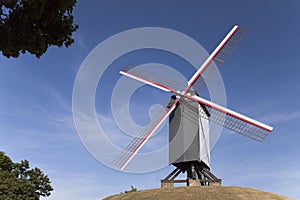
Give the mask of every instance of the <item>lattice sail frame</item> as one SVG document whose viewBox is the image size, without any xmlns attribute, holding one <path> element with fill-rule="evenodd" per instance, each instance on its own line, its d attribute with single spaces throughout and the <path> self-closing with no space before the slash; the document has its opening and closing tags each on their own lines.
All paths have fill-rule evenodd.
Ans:
<svg viewBox="0 0 300 200">
<path fill-rule="evenodd" d="M 134 137 L 132 141 L 128 144 L 121 154 L 117 155 L 119 156 L 113 161 L 114 165 L 120 168 L 123 168 L 123 164 L 127 162 L 127 160 L 131 159 L 131 153 L 135 151 L 137 146 L 140 144 L 145 143 L 147 140 L 147 135 L 153 131 L 154 132 L 155 132 L 155 128 L 159 122 L 160 119 L 163 118 L 163 117 L 168 109 L 168 103 L 166 103 L 163 107 L 158 110 L 151 121 L 146 127 L 142 129 L 138 135 Z"/>
<path fill-rule="evenodd" d="M 185 104 L 186 107 L 188 107 L 183 114 L 187 118 L 197 123 L 197 119 L 193 116 L 200 114 L 201 117 L 209 120 L 209 121 L 222 126 L 228 129 L 236 132 L 242 135 L 250 138 L 258 142 L 262 142 L 268 134 L 272 128 L 265 125 L 235 112 L 221 106 L 216 107 L 212 104 L 206 104 L 208 101 L 202 98 L 201 97 L 202 101 L 199 101 L 200 97 L 195 96 L 191 97 L 195 100 L 197 98 L 199 103 L 206 106 L 207 112 L 204 110 L 200 110 L 196 109 L 189 104 Z M 209 115 L 206 115 L 208 111 Z"/>
<path fill-rule="evenodd" d="M 229 39 L 223 47 L 217 54 L 213 59 L 213 63 L 212 61 L 207 68 L 202 72 L 200 77 L 196 80 L 193 86 L 193 88 L 199 94 L 201 90 L 205 87 L 210 79 L 211 79 L 221 66 L 241 40 L 243 36 L 247 31 L 247 29 L 242 27 L 239 27 L 235 33 Z"/>
<path fill-rule="evenodd" d="M 155 85 L 159 85 L 163 88 L 171 88 L 175 90 L 177 90 L 184 84 L 181 82 L 176 81 L 169 79 L 168 79 L 160 75 L 155 74 L 142 68 L 134 66 L 135 65 L 128 65 L 120 72 L 127 72 L 136 77 L 138 77 L 141 79 L 147 80 L 149 82 L 157 84 Z"/>
<path fill-rule="evenodd" d="M 210 111 L 209 118 L 206 112 L 206 117 L 200 112 L 201 116 L 213 122 L 260 142 L 267 136 L 268 132 L 271 132 L 273 128 L 269 126 L 223 107 L 197 96 L 191 96 L 189 93 L 190 89 L 195 86 L 198 90 L 202 90 L 201 82 L 209 80 L 213 74 L 213 71 L 208 72 L 213 65 L 211 64 L 214 60 L 218 67 L 221 65 L 232 51 L 239 41 L 242 35 L 245 31 L 245 29 L 240 29 L 236 24 L 207 59 L 200 67 L 189 81 L 187 87 L 182 91 L 178 91 L 172 87 L 178 88 L 174 85 L 178 85 L 173 81 L 167 81 L 159 76 L 155 76 L 153 73 L 149 73 L 143 70 L 135 69 L 131 70 L 127 68 L 119 72 L 124 75 L 150 85 L 167 92 L 172 92 L 176 94 L 176 100 L 172 101 L 165 109 L 165 113 L 163 110 L 158 112 L 156 116 L 147 127 L 140 132 L 117 158 L 115 159 L 114 164 L 121 170 L 123 170 L 134 156 L 157 129 L 175 108 L 180 98 L 188 98 L 198 102 L 203 106 L 204 104 L 207 108 L 207 111 Z M 189 111 L 186 115 L 191 115 L 193 111 Z"/>
</svg>

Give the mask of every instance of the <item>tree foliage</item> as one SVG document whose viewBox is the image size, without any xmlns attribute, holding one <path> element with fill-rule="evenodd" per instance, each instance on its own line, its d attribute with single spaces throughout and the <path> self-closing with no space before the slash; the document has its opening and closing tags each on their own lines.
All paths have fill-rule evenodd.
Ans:
<svg viewBox="0 0 300 200">
<path fill-rule="evenodd" d="M 5 57 L 18 57 L 22 53 L 28 52 L 35 55 L 38 58 L 46 52 L 49 46 L 56 46 L 61 47 L 63 46 L 68 47 L 75 41 L 71 37 L 73 32 L 77 30 L 78 26 L 79 25 L 73 24 L 74 17 L 72 16 L 73 8 L 76 4 L 76 0 L 0 0 L 0 50 Z"/>
<path fill-rule="evenodd" d="M 2 152 L 0 152 L 0 199 L 3 200 L 39 200 L 41 196 L 46 197 L 50 195 L 53 189 L 50 184 L 50 180 L 47 175 L 44 175 L 42 171 L 38 168 L 30 169 L 28 160 L 23 160 L 19 163 L 15 163 L 7 156 Z"/>
</svg>

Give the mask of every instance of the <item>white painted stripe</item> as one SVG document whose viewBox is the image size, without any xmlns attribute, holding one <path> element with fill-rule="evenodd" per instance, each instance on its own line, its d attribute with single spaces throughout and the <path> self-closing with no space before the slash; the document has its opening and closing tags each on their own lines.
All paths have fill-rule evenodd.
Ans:
<svg viewBox="0 0 300 200">
<path fill-rule="evenodd" d="M 142 82 L 157 88 L 167 92 L 168 92 L 172 91 L 166 87 L 163 87 L 152 82 L 144 79 L 135 75 L 133 75 L 129 73 L 122 71 L 120 71 L 120 73 L 126 76 Z"/>
<path fill-rule="evenodd" d="M 270 132 L 273 130 L 273 127 L 270 126 L 255 120 L 238 113 L 229 109 L 212 102 L 209 101 L 205 99 L 198 96 L 190 96 L 186 94 L 187 95 L 183 95 L 188 98 L 191 97 L 191 99 L 193 99 L 208 106 L 218 110 L 224 113 L 228 114 L 237 118 L 244 121 L 249 123 L 260 128 L 262 128 Z"/>
<path fill-rule="evenodd" d="M 201 66 L 196 72 L 193 76 L 189 81 L 188 83 L 188 87 L 191 87 L 196 80 L 195 79 L 199 78 L 199 77 L 203 72 L 209 65 L 210 63 L 230 38 L 238 28 L 238 27 L 239 26 L 235 25 L 222 41 L 216 48 L 212 53 Z"/>
<path fill-rule="evenodd" d="M 120 170 L 123 170 L 132 159 L 142 147 L 150 138 L 157 129 L 162 123 L 170 114 L 175 108 L 179 100 L 178 100 L 173 103 L 173 104 L 160 120 L 148 134 L 145 138 L 132 153 L 126 161 L 121 165 Z"/>
</svg>

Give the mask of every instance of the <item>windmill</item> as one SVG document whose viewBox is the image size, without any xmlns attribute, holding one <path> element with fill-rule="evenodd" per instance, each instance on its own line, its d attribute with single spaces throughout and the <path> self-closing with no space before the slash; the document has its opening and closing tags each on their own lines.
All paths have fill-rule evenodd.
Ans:
<svg viewBox="0 0 300 200">
<path fill-rule="evenodd" d="M 215 66 L 220 67 L 236 46 L 247 29 L 235 25 L 224 38 L 211 54 L 199 68 L 188 82 L 187 87 L 182 90 L 178 90 L 176 84 L 161 77 L 150 73 L 142 69 L 129 67 L 119 72 L 126 76 L 142 82 L 167 92 L 173 93 L 170 102 L 165 106 L 163 110 L 159 111 L 152 120 L 130 143 L 119 156 L 115 159 L 114 164 L 122 171 L 131 160 L 164 121 L 169 116 L 169 163 L 176 167 L 166 178 L 162 180 L 162 187 L 172 187 L 175 182 L 187 182 L 187 185 L 206 185 L 221 184 L 221 179 L 218 179 L 210 170 L 209 124 L 210 121 L 261 143 L 264 139 L 273 128 L 269 126 L 224 107 L 203 98 L 199 96 L 200 91 L 205 87 L 205 83 L 213 76 L 215 70 Z M 187 180 L 176 180 L 177 175 L 187 172 Z"/>
</svg>

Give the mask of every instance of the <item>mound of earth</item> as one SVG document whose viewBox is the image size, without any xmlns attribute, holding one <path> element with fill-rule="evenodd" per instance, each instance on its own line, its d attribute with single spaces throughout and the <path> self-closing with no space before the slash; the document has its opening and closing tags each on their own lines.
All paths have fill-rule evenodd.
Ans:
<svg viewBox="0 0 300 200">
<path fill-rule="evenodd" d="M 280 195 L 249 188 L 234 187 L 232 186 L 228 187 L 220 186 L 210 186 L 206 187 L 185 187 L 163 188 L 155 189 L 138 191 L 129 193 L 114 195 L 105 198 L 104 200 L 159 200 L 157 199 L 166 200 L 183 200 L 187 199 L 192 200 L 197 200 L 201 199 L 210 200 L 231 200 L 235 199 L 246 200 L 260 200 L 264 199 L 277 200 L 291 200 L 291 199 Z"/>
</svg>

